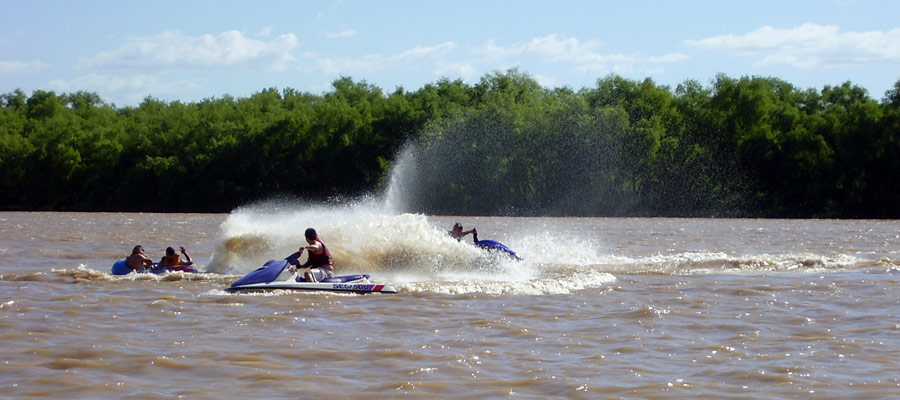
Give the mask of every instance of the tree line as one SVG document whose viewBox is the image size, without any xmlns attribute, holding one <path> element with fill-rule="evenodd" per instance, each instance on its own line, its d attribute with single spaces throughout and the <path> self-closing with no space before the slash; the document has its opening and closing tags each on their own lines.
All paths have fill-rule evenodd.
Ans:
<svg viewBox="0 0 900 400">
<path fill-rule="evenodd" d="M 443 79 L 411 92 L 400 88 L 388 93 L 374 85 L 344 77 L 333 82 L 333 90 L 320 94 L 270 88 L 239 99 L 227 95 L 194 103 L 166 102 L 148 96 L 138 106 L 118 107 L 89 92 L 61 93 L 38 90 L 29 95 L 17 90 L 0 96 L 0 210 L 148 211 L 159 212 L 225 212 L 254 201 L 283 197 L 317 201 L 366 195 L 383 188 L 402 148 L 414 155 L 412 181 L 402 186 L 411 212 L 452 215 L 657 216 L 900 218 L 900 80 L 877 101 L 864 89 L 849 82 L 820 89 L 800 89 L 778 78 L 716 76 L 707 86 L 691 79 L 673 88 L 648 80 L 631 80 L 613 75 L 598 79 L 594 88 L 544 88 L 528 75 L 514 69 L 485 75 L 475 84 Z"/>
</svg>

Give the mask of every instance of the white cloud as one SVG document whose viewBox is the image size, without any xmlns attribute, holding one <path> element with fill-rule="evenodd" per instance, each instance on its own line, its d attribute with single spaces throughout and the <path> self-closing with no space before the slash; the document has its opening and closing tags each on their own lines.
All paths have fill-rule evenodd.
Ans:
<svg viewBox="0 0 900 400">
<path fill-rule="evenodd" d="M 538 37 L 529 41 L 505 47 L 499 46 L 491 40 L 473 51 L 476 55 L 480 55 L 493 62 L 517 56 L 535 56 L 546 62 L 560 63 L 573 65 L 573 70 L 584 73 L 590 73 L 618 71 L 623 72 L 633 70 L 637 64 L 666 64 L 684 61 L 689 56 L 679 53 L 650 57 L 637 54 L 611 54 L 599 52 L 603 43 L 596 40 L 590 40 L 582 42 L 576 38 L 560 36 L 555 34 L 542 37 Z"/>
<path fill-rule="evenodd" d="M 268 37 L 272 34 L 273 30 L 271 27 L 266 27 L 262 29 L 261 29 L 258 33 L 254 35 L 254 37 L 259 38 L 263 38 Z"/>
<path fill-rule="evenodd" d="M 648 60 L 652 63 L 675 63 L 679 62 L 684 61 L 690 58 L 689 56 L 682 53 L 672 53 L 666 55 L 654 57 L 650 57 Z"/>
<path fill-rule="evenodd" d="M 281 35 L 270 41 L 265 41 L 248 38 L 238 31 L 230 30 L 217 35 L 188 36 L 176 31 L 167 31 L 154 36 L 129 38 L 125 44 L 114 50 L 104 52 L 82 61 L 81 65 L 92 68 L 129 69 L 157 69 L 161 67 L 182 68 L 212 68 L 260 63 L 272 69 L 284 69 L 294 58 L 290 52 L 300 44 L 294 34 Z"/>
<path fill-rule="evenodd" d="M 900 61 L 900 28 L 887 31 L 869 31 L 865 32 L 843 31 L 837 26 L 808 23 L 789 29 L 778 29 L 766 26 L 742 35 L 731 34 L 684 42 L 689 45 L 716 51 L 732 52 L 759 58 L 759 63 L 763 65 L 785 64 L 804 69 L 877 63 L 894 63 Z"/>
<path fill-rule="evenodd" d="M 538 74 L 534 75 L 534 79 L 543 87 L 550 88 L 559 86 L 558 80 L 556 77 L 544 74 Z"/>
<path fill-rule="evenodd" d="M 327 36 L 329 38 L 344 38 L 351 37 L 355 36 L 357 32 L 355 30 L 349 29 L 350 30 L 345 30 L 341 32 L 335 33 L 328 33 Z"/>
<path fill-rule="evenodd" d="M 600 42 L 592 40 L 582 43 L 576 38 L 566 38 L 559 35 L 550 35 L 545 37 L 535 38 L 527 42 L 512 45 L 506 47 L 497 45 L 492 39 L 473 51 L 476 55 L 480 55 L 494 60 L 507 58 L 513 56 L 528 54 L 538 55 L 547 61 L 560 62 L 581 62 L 597 54 L 595 50 L 600 47 Z"/>
<path fill-rule="evenodd" d="M 452 79 L 459 78 L 466 80 L 467 79 L 471 79 L 476 77 L 477 73 L 475 66 L 470 63 L 461 62 L 459 63 L 449 63 L 438 66 L 434 72 L 436 76 L 443 77 L 447 77 Z"/>
<path fill-rule="evenodd" d="M 27 62 L 17 61 L 0 61 L 0 75 L 7 75 L 27 73 L 46 68 L 49 66 L 41 61 L 31 61 Z"/>
<path fill-rule="evenodd" d="M 312 52 L 304 55 L 313 61 L 314 68 L 328 74 L 369 73 L 395 67 L 412 65 L 419 61 L 438 57 L 451 51 L 457 46 L 452 42 L 447 42 L 434 46 L 417 46 L 398 54 L 386 56 L 382 55 L 367 55 L 356 59 L 346 58 L 334 58 L 320 57 Z"/>
<path fill-rule="evenodd" d="M 105 96 L 109 96 L 117 98 L 124 98 L 130 101 L 138 101 L 150 94 L 157 96 L 164 95 L 179 95 L 202 89 L 198 79 L 192 79 L 168 82 L 161 82 L 157 76 L 146 74 L 138 74 L 123 76 L 98 74 L 94 73 L 79 77 L 69 81 L 58 79 L 48 83 L 49 88 L 62 92 L 68 92 L 80 90 L 86 90 L 101 93 Z"/>
</svg>

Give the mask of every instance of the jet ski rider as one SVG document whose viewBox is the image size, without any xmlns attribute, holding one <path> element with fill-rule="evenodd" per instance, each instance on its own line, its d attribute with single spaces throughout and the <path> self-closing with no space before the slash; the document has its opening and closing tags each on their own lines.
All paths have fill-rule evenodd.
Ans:
<svg viewBox="0 0 900 400">
<path fill-rule="evenodd" d="M 469 234 L 473 234 L 473 240 L 476 244 L 478 241 L 477 230 L 474 228 L 467 231 L 463 231 L 463 228 L 461 224 L 457 222 L 453 226 L 452 230 L 448 232 L 451 237 L 461 241 L 464 236 Z"/>
<path fill-rule="evenodd" d="M 334 269 L 332 257 L 329 251 L 322 240 L 318 236 L 315 228 L 307 228 L 304 235 L 308 245 L 299 247 L 299 252 L 302 253 L 304 249 L 308 251 L 308 258 L 306 262 L 298 267 L 303 268 L 309 267 L 310 269 L 304 273 L 304 277 L 307 282 L 317 282 L 325 279 L 334 277 Z"/>
</svg>

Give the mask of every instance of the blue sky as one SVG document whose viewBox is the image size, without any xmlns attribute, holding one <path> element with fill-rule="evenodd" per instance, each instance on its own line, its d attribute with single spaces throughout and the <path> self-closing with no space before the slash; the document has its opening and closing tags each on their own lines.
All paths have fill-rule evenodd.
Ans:
<svg viewBox="0 0 900 400">
<path fill-rule="evenodd" d="M 516 67 L 547 87 L 593 88 L 597 79 L 613 74 L 636 80 L 647 78 L 672 87 L 691 78 L 707 85 L 719 72 L 734 77 L 749 75 L 778 77 L 804 89 L 851 82 L 867 89 L 871 97 L 880 100 L 900 77 L 900 1 L 831 0 L 729 1 L 466 1 L 269 1 L 117 0 L 44 1 L 0 0 L 0 92 L 50 90 L 60 93 L 84 90 L 98 93 L 106 101 L 121 106 L 137 105 L 148 95 L 162 100 L 191 102 L 227 95 L 242 98 L 269 87 L 319 93 L 330 90 L 330 83 L 343 75 L 373 84 L 390 93 L 399 86 L 411 91 L 444 78 L 476 83 L 483 75 Z"/>
</svg>

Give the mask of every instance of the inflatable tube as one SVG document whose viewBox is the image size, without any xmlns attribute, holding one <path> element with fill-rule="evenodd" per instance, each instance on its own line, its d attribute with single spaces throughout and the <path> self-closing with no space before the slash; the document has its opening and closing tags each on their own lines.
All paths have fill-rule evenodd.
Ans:
<svg viewBox="0 0 900 400">
<path fill-rule="evenodd" d="M 174 267 L 170 268 L 167 268 L 163 267 L 163 271 L 160 272 L 176 272 L 176 271 L 192 273 L 198 273 L 199 271 L 191 265 L 182 265 Z M 154 269 L 154 273 L 156 273 L 155 271 Z"/>
<path fill-rule="evenodd" d="M 167 272 L 167 268 L 165 266 L 157 265 L 159 264 L 154 264 L 154 266 L 143 272 L 147 272 L 155 274 L 159 274 Z"/>
<path fill-rule="evenodd" d="M 168 272 L 179 271 L 192 273 L 196 273 L 200 272 L 192 265 L 186 266 L 180 266 L 169 269 L 165 267 L 154 264 L 150 269 L 142 271 L 137 271 L 137 273 L 147 273 L 160 274 Z M 111 275 L 126 275 L 132 272 L 131 268 L 128 267 L 125 258 L 116 261 L 111 268 Z"/>
<path fill-rule="evenodd" d="M 131 272 L 131 268 L 128 267 L 126 263 L 126 259 L 122 258 L 114 263 L 111 269 L 111 273 L 114 275 L 125 275 Z"/>
</svg>

